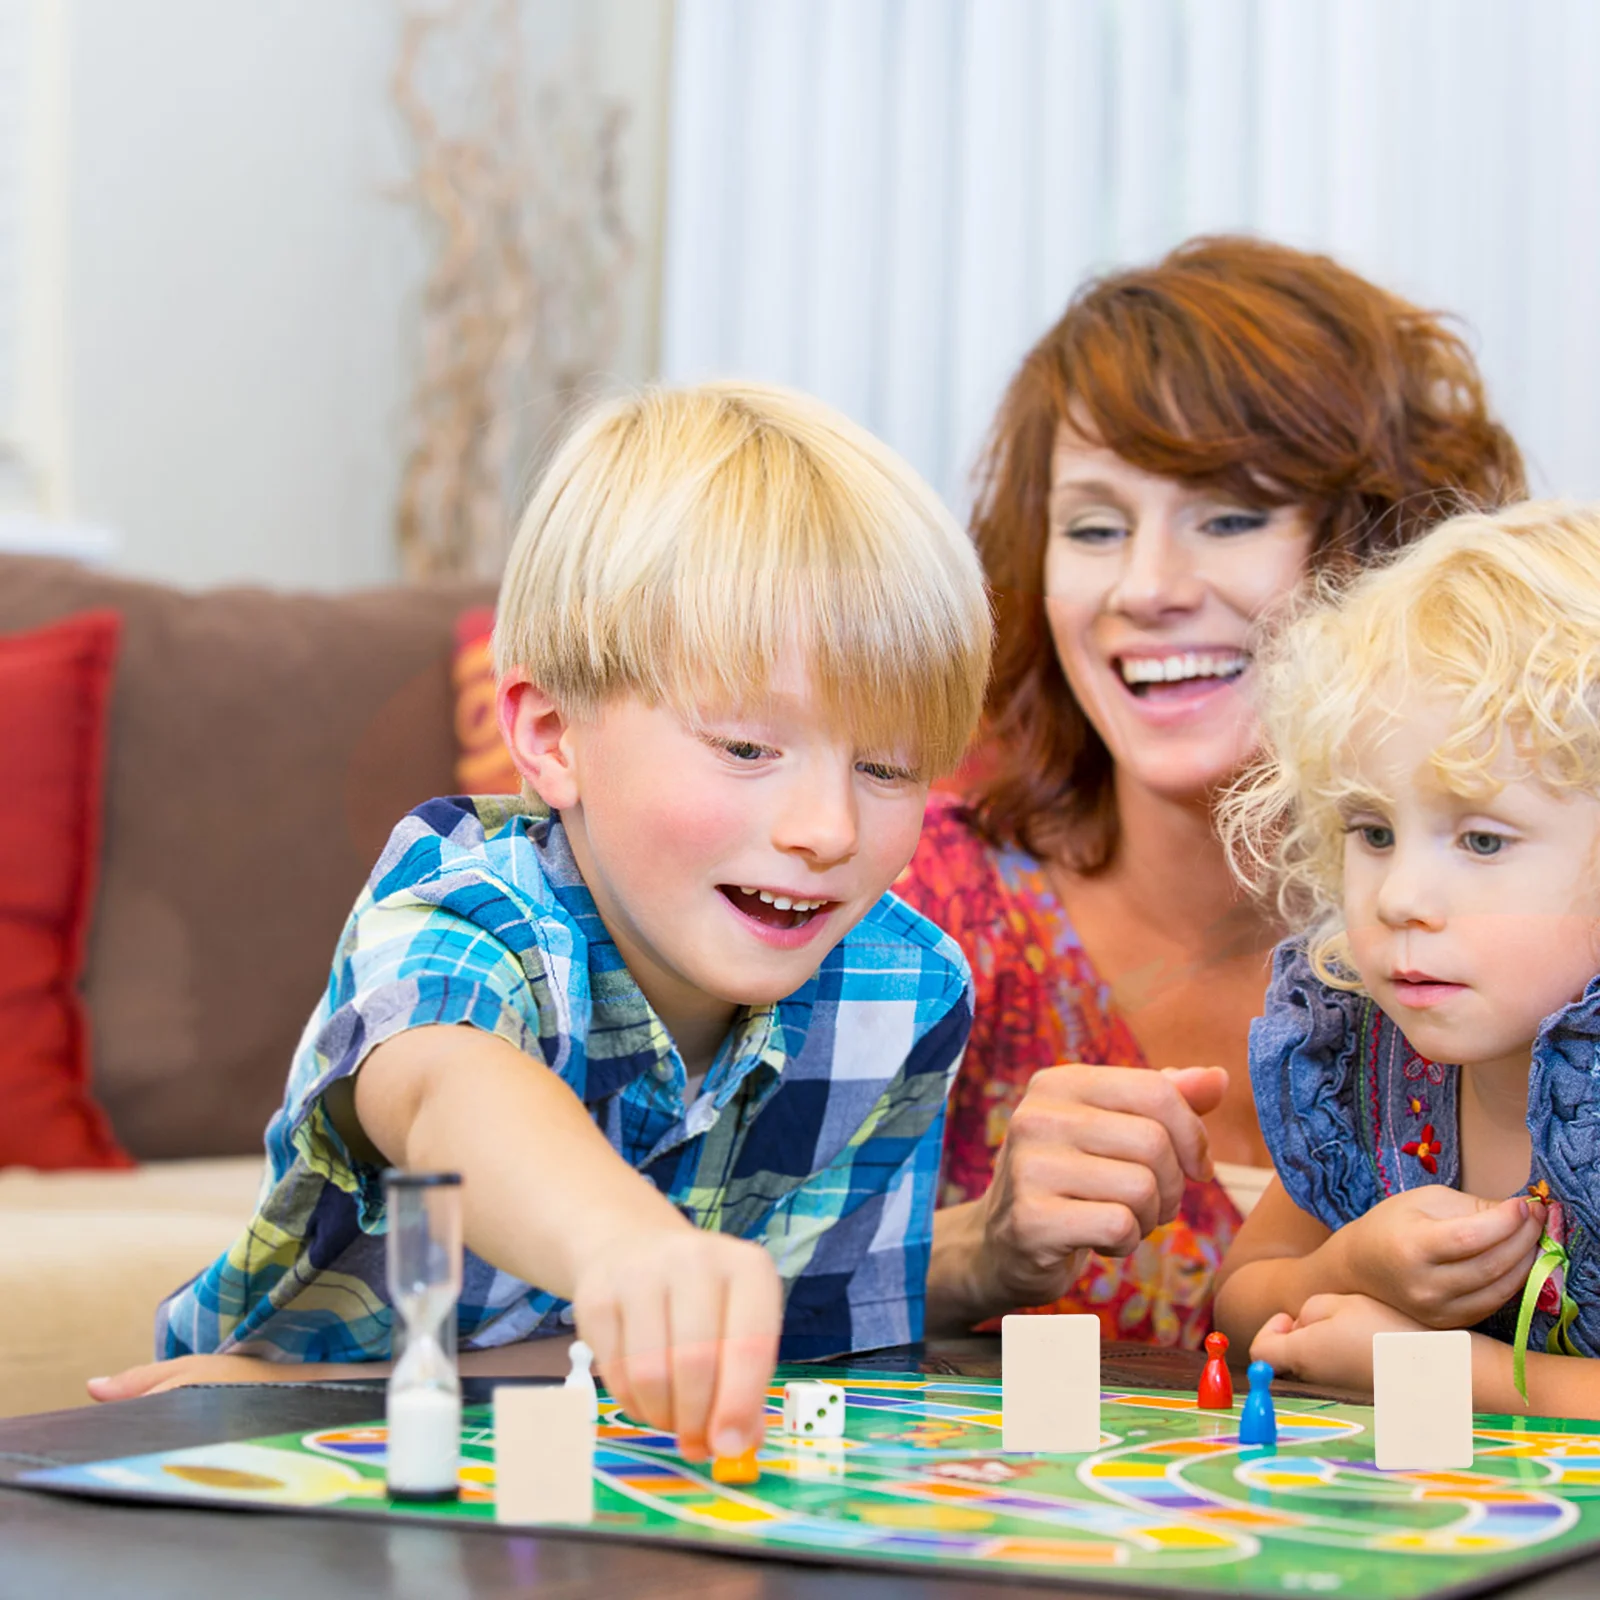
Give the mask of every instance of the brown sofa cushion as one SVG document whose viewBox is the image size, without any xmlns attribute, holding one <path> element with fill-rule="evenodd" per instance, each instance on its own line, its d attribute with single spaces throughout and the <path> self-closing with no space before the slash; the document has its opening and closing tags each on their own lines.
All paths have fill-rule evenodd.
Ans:
<svg viewBox="0 0 1600 1600">
<path fill-rule="evenodd" d="M 463 607 L 493 598 L 482 585 L 327 596 L 238 589 L 189 593 L 94 572 L 67 562 L 0 556 L 0 632 L 16 631 L 92 606 L 115 606 L 125 622 L 114 692 L 100 884 L 84 984 L 91 1028 L 94 1090 L 128 1151 L 141 1158 L 235 1154 L 257 1150 L 301 1030 L 321 991 L 341 924 L 391 826 L 409 807 L 452 788 L 452 622 Z"/>
</svg>

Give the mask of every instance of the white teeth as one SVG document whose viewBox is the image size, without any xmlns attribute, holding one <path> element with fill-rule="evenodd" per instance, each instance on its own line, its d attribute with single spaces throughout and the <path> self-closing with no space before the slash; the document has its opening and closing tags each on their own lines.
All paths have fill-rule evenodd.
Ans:
<svg viewBox="0 0 1600 1600">
<path fill-rule="evenodd" d="M 1231 678 L 1243 672 L 1249 664 L 1249 657 L 1242 653 L 1183 652 L 1164 657 L 1124 657 L 1117 663 L 1124 681 L 1131 685 L 1186 681 L 1198 678 Z"/>
<path fill-rule="evenodd" d="M 809 912 L 820 908 L 825 902 L 821 900 L 805 900 L 777 895 L 768 891 L 749 888 L 741 888 L 741 893 L 755 897 L 781 911 L 794 910 L 802 912 Z"/>
</svg>

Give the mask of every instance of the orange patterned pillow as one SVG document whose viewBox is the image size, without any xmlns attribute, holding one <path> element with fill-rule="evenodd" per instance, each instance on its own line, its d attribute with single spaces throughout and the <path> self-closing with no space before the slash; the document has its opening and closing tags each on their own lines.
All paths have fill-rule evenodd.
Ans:
<svg viewBox="0 0 1600 1600">
<path fill-rule="evenodd" d="M 513 794 L 521 791 L 521 779 L 500 737 L 495 710 L 495 677 L 489 649 L 495 612 L 489 607 L 478 607 L 462 613 L 456 623 L 452 678 L 455 694 L 455 725 L 457 748 L 455 779 L 458 791 L 465 794 Z"/>
</svg>

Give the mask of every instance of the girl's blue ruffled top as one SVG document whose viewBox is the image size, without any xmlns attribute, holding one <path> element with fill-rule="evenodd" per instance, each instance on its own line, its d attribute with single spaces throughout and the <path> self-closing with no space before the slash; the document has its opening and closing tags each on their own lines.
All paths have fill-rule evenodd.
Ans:
<svg viewBox="0 0 1600 1600">
<path fill-rule="evenodd" d="M 1331 988 L 1315 975 L 1298 938 L 1278 946 L 1263 1014 L 1250 1032 L 1251 1077 L 1260 1123 L 1280 1180 L 1297 1206 L 1335 1230 L 1395 1193 L 1431 1184 L 1460 1187 L 1458 1067 L 1425 1060 L 1367 995 Z M 1577 1308 L 1564 1331 L 1582 1355 L 1600 1354 L 1600 1261 L 1595 1250 L 1600 1207 L 1600 977 L 1594 978 L 1580 999 L 1546 1019 L 1535 1042 L 1531 1065 L 1527 1119 L 1532 1145 L 1530 1188 L 1561 1204 L 1567 1252 L 1564 1294 Z M 1533 1315 L 1531 1346 L 1546 1349 L 1560 1309 L 1553 1295 Z M 1511 1343 L 1517 1312 L 1515 1299 L 1480 1329 Z"/>
</svg>

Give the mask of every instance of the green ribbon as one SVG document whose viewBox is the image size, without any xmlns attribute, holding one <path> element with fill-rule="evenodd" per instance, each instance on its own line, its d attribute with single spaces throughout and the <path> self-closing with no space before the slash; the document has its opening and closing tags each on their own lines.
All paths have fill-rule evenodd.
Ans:
<svg viewBox="0 0 1600 1600">
<path fill-rule="evenodd" d="M 1545 1233 L 1541 1238 L 1539 1255 L 1528 1278 L 1520 1304 L 1513 1345 L 1513 1372 L 1515 1388 L 1525 1404 L 1528 1400 L 1526 1381 L 1526 1353 L 1533 1317 L 1542 1288 L 1553 1272 L 1559 1269 L 1565 1273 L 1569 1265 L 1568 1250 Z M 1566 1293 L 1564 1275 L 1558 1317 L 1546 1340 L 1546 1352 L 1574 1356 L 1581 1354 L 1571 1339 L 1570 1329 L 1578 1314 L 1578 1306 Z"/>
</svg>

